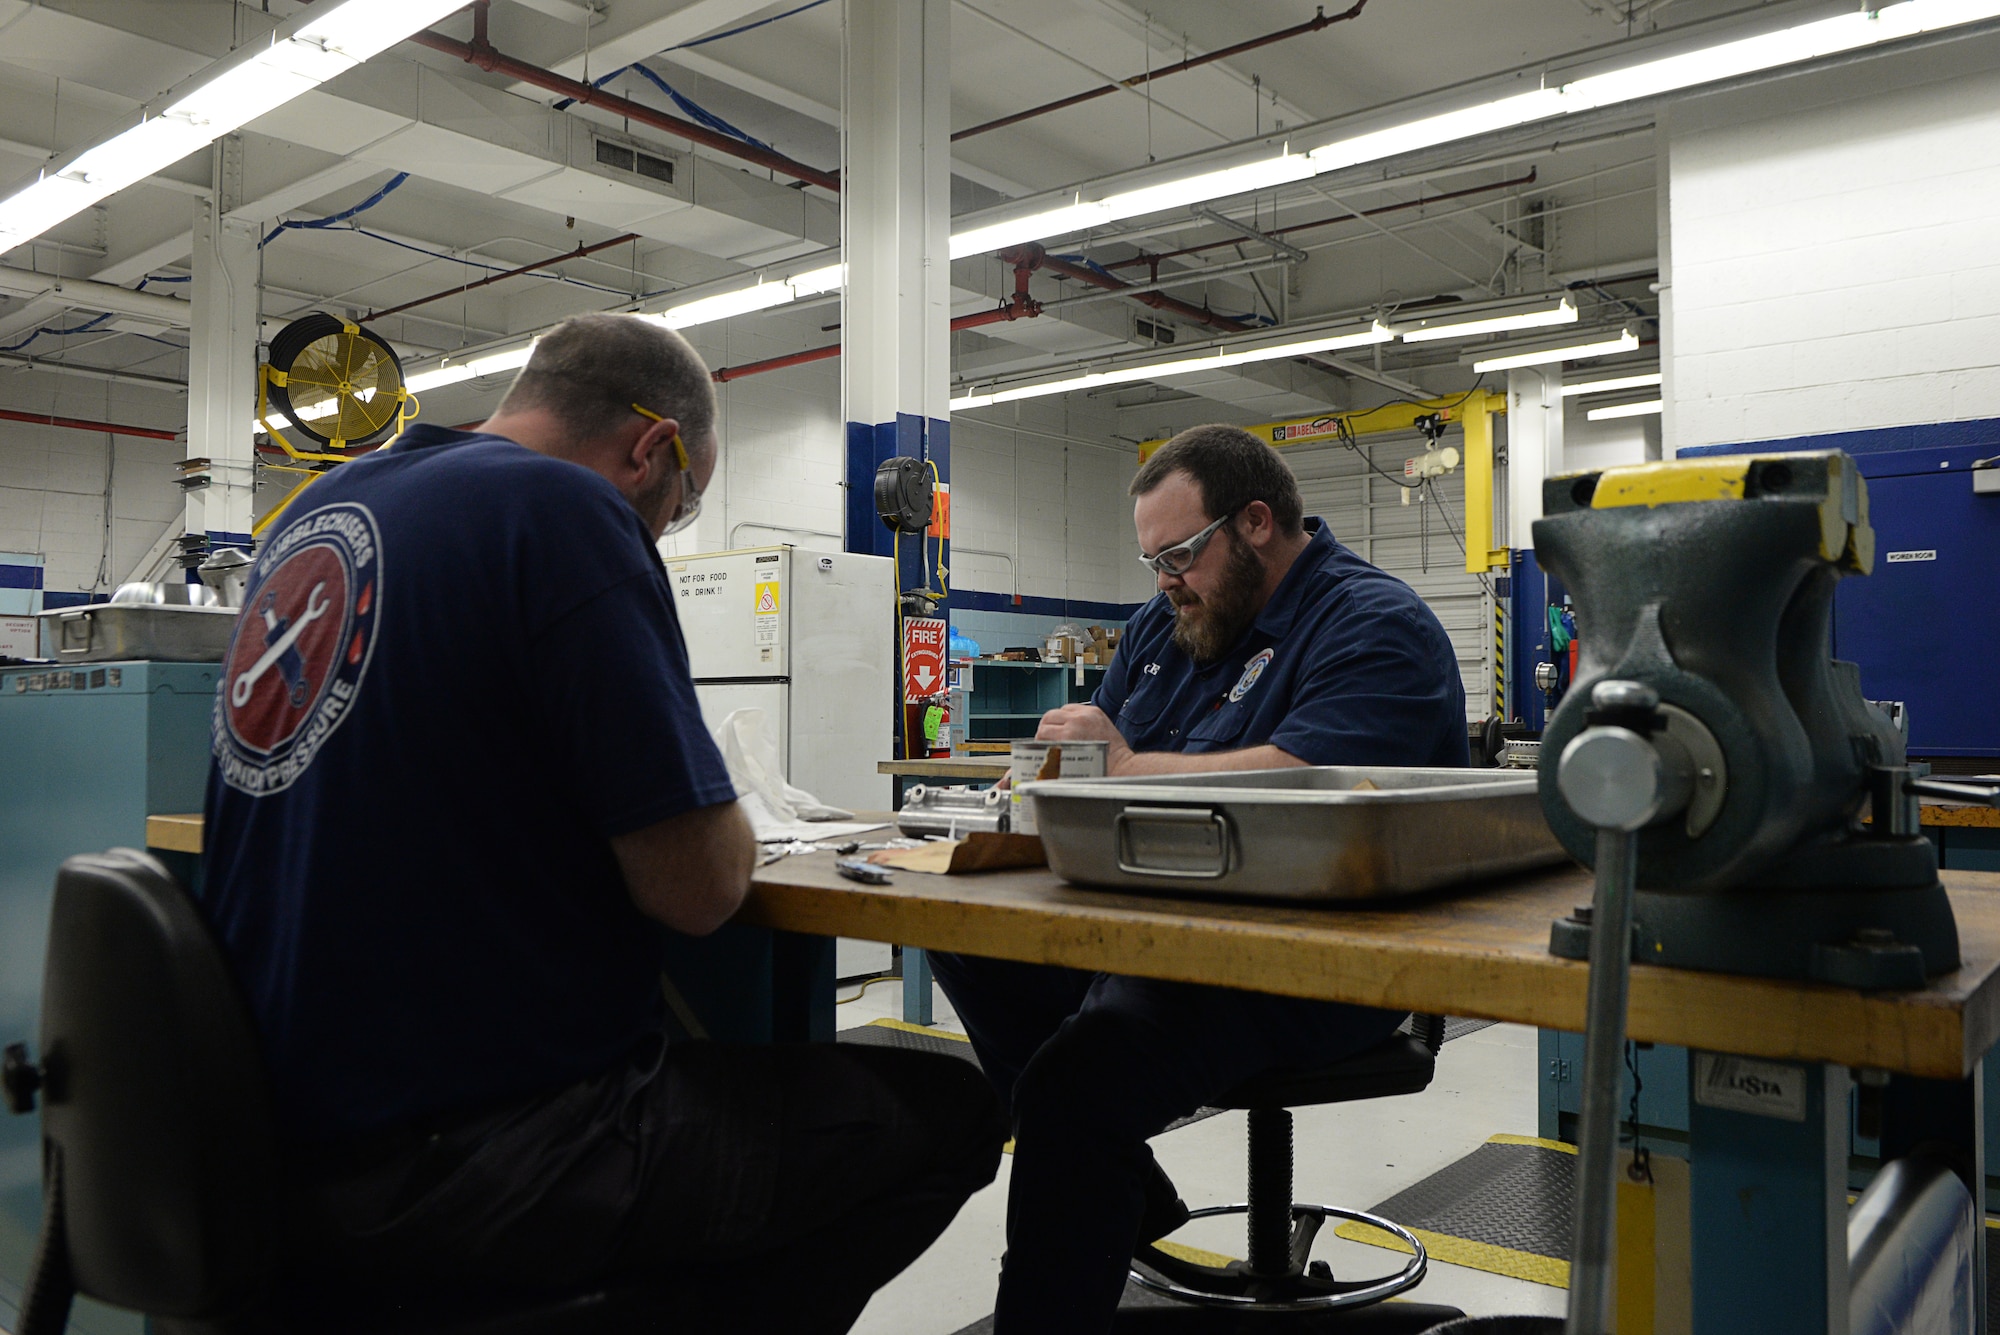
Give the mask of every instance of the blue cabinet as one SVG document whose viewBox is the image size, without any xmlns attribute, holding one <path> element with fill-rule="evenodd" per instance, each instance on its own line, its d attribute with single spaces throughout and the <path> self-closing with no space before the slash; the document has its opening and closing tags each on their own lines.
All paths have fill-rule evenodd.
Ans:
<svg viewBox="0 0 2000 1335">
<path fill-rule="evenodd" d="M 1909 707 L 1911 756 L 1995 757 L 2000 765 L 2000 690 L 1995 689 L 1994 667 L 2000 657 L 2000 493 L 1975 494 L 1968 471 L 1939 467 L 1930 457 L 1902 454 L 1860 457 L 1870 494 L 1871 520 L 1876 532 L 1876 563 L 1870 576 L 1842 580 L 1837 590 L 1834 622 L 1835 656 L 1858 664 L 1868 698 L 1905 701 Z M 1889 468 L 1912 468 L 1921 461 L 1923 471 L 1885 472 Z"/>
</svg>

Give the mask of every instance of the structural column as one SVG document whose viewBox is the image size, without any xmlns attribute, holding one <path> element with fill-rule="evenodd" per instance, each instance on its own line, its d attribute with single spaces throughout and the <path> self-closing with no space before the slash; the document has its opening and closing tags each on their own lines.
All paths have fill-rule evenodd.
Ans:
<svg viewBox="0 0 2000 1335">
<path fill-rule="evenodd" d="M 220 218 L 218 202 L 196 206 L 192 260 L 192 333 L 190 351 L 187 458 L 207 461 L 206 469 L 189 469 L 191 479 L 206 473 L 208 484 L 192 486 L 187 495 L 184 558 L 195 564 L 207 552 L 224 547 L 250 548 L 254 492 L 254 419 L 259 321 L 257 232 L 254 225 Z"/>
<path fill-rule="evenodd" d="M 848 494 L 845 536 L 847 550 L 889 555 L 894 543 L 872 508 L 873 475 L 880 462 L 900 453 L 936 466 L 938 483 L 949 487 L 949 221 L 950 217 L 948 0 L 846 0 L 842 216 L 846 280 L 842 324 L 842 360 Z M 941 503 L 927 562 L 918 541 L 902 541 L 901 589 L 938 588 L 937 566 L 948 567 L 948 503 Z"/>
<path fill-rule="evenodd" d="M 1553 657 L 1546 620 L 1550 588 L 1534 557 L 1532 524 L 1543 515 L 1542 492 L 1544 479 L 1563 470 L 1563 402 L 1560 364 L 1511 370 L 1507 377 L 1507 484 L 1505 502 L 1507 544 L 1513 552 L 1511 578 L 1509 582 L 1512 631 L 1508 648 L 1514 674 L 1509 686 L 1509 713 L 1537 731 L 1543 723 L 1544 696 L 1533 680 L 1536 665 Z"/>
<path fill-rule="evenodd" d="M 846 426 L 846 550 L 888 555 L 898 546 L 873 509 L 873 478 L 878 465 L 895 454 L 918 458 L 935 469 L 938 497 L 928 538 L 903 537 L 897 573 L 899 591 L 934 590 L 938 595 L 934 615 L 949 618 L 943 596 L 949 569 L 950 206 L 949 139 L 950 125 L 949 0 L 846 0 L 843 130 L 842 229 L 846 276 L 842 322 L 843 403 Z M 921 949 L 903 951 L 905 1020 L 931 1023 L 931 974 Z M 898 754 L 915 754 L 907 738 L 918 715 L 906 705 L 900 658 L 893 698 Z"/>
</svg>

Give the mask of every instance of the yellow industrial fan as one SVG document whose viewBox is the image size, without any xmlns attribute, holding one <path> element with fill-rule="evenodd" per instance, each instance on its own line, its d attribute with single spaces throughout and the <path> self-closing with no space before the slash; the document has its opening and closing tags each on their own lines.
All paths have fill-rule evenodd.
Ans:
<svg viewBox="0 0 2000 1335">
<path fill-rule="evenodd" d="M 386 341 L 355 323 L 319 311 L 290 323 L 271 340 L 269 359 L 259 367 L 258 421 L 293 463 L 268 465 L 273 470 L 303 474 L 299 483 L 252 527 L 259 534 L 288 507 L 297 494 L 329 468 L 352 457 L 347 452 L 397 433 L 419 408 L 406 386 L 399 357 Z M 282 422 L 321 448 L 297 449 L 274 421 Z"/>
</svg>

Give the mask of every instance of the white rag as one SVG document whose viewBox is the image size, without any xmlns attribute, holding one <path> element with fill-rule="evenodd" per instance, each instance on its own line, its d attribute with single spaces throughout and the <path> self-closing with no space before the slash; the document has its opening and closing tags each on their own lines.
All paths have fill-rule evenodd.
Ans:
<svg viewBox="0 0 2000 1335">
<path fill-rule="evenodd" d="M 766 711 L 755 707 L 733 710 L 715 729 L 713 734 L 741 806 L 760 840 L 776 830 L 803 822 L 851 820 L 853 812 L 822 803 L 810 793 L 790 784 L 785 777 L 776 739 Z"/>
</svg>

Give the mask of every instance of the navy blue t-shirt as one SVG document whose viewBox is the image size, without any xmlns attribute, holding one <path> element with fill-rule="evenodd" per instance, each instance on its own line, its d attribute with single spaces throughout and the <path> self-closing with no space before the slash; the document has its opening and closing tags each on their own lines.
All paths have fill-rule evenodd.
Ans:
<svg viewBox="0 0 2000 1335">
<path fill-rule="evenodd" d="M 1310 540 L 1251 627 L 1231 650 L 1214 663 L 1198 666 L 1172 640 L 1175 609 L 1164 594 L 1156 595 L 1131 621 L 1093 702 L 1113 720 L 1134 751 L 1209 752 L 1272 744 L 1311 765 L 1466 766 L 1470 759 L 1463 687 L 1454 649 L 1436 616 L 1409 586 L 1338 544 L 1319 518 L 1305 520 Z"/>
<path fill-rule="evenodd" d="M 333 1140 L 554 1087 L 609 1068 L 659 1025 L 662 929 L 632 905 L 608 841 L 674 815 L 735 798 L 721 759 L 701 722 L 671 591 L 649 533 L 606 478 L 500 438 L 417 426 L 387 450 L 339 467 L 302 494 L 260 549 L 218 692 L 207 803 L 204 905 L 248 998 L 273 1080 L 281 1131 L 292 1140 Z"/>
</svg>

